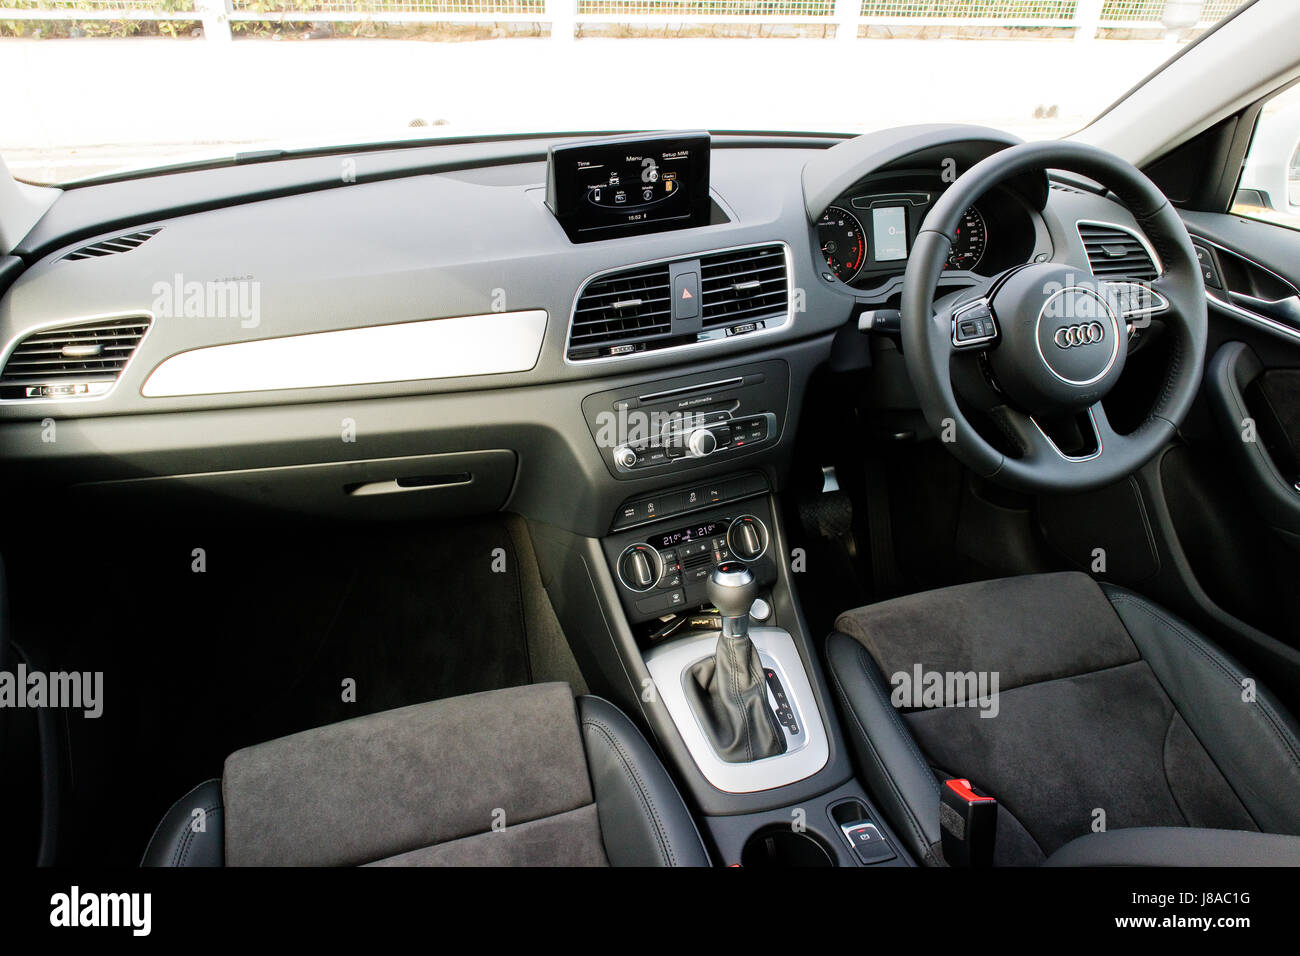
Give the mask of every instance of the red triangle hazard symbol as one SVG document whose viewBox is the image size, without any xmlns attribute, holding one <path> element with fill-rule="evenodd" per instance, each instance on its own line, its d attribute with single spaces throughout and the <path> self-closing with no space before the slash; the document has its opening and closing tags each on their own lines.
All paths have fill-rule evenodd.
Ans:
<svg viewBox="0 0 1300 956">
<path fill-rule="evenodd" d="M 684 300 L 693 298 L 688 288 L 684 287 L 682 293 L 682 299 Z"/>
</svg>

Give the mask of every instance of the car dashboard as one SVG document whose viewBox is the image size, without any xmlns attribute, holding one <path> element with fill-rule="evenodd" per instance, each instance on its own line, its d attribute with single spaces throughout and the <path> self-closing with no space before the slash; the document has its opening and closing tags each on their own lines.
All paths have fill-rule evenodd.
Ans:
<svg viewBox="0 0 1300 956">
<path fill-rule="evenodd" d="M 858 822 L 868 799 L 852 777 L 795 594 L 780 500 L 800 448 L 799 435 L 816 381 L 829 369 L 853 375 L 894 410 L 918 408 L 894 333 L 864 335 L 859 317 L 898 309 L 911 243 L 948 180 L 1018 141 L 996 130 L 930 125 L 855 137 L 720 135 L 654 139 L 618 139 L 585 153 L 581 136 L 477 141 L 297 157 L 68 188 L 4 264 L 0 316 L 0 452 L 6 489 L 38 519 L 10 529 L 16 554 L 49 539 L 43 519 L 77 522 L 99 515 L 226 514 L 278 529 L 300 520 L 435 523 L 504 512 L 523 518 L 561 630 L 584 649 L 587 678 L 640 710 L 678 769 L 728 858 L 740 854 L 755 813 L 816 799 L 837 827 Z M 711 759 L 678 702 L 635 698 L 648 681 L 677 688 L 681 661 L 658 651 L 684 645 L 665 630 L 707 614 L 710 581 L 737 560 L 748 567 L 766 608 L 760 651 L 784 702 L 787 755 L 742 767 Z M 1088 271 L 1096 254 L 1147 255 L 1131 216 L 1093 184 L 1035 174 L 987 193 L 963 219 L 967 230 L 938 285 L 957 291 L 1004 265 L 1044 257 Z M 831 405 L 832 432 L 854 412 Z M 557 150 L 570 158 L 567 177 L 555 167 Z"/>
<path fill-rule="evenodd" d="M 707 145 L 707 191 L 694 168 L 670 166 L 681 150 L 656 153 L 661 180 L 626 193 L 635 206 L 642 191 L 671 209 L 671 182 L 691 189 L 698 213 L 663 229 L 607 228 L 582 238 L 557 214 L 547 160 L 579 137 L 478 141 L 296 158 L 86 185 L 67 190 L 7 261 L 0 310 L 0 440 L 9 481 L 27 490 L 207 494 L 214 501 L 367 517 L 509 509 L 585 536 L 608 535 L 631 505 L 667 492 L 705 494 L 714 478 L 759 469 L 773 480 L 790 457 L 804 386 L 863 308 L 896 307 L 911 244 L 930 206 L 950 180 L 1016 138 L 980 127 L 911 127 L 858 137 L 715 135 Z M 1134 231 L 1128 212 L 1087 183 L 1053 182 L 1041 175 L 990 192 L 967 215 L 942 285 L 1039 257 L 1090 265 L 1076 222 L 1087 221 Z M 621 424 L 604 433 L 596 416 L 637 410 L 714 416 L 712 421 L 670 419 L 668 433 L 689 439 L 702 423 L 728 425 L 678 456 L 663 450 L 660 431 L 640 442 Z M 585 171 L 579 187 L 619 214 L 619 182 Z M 626 161 L 617 173 L 626 179 L 648 168 Z M 52 421 L 59 439 L 42 440 Z"/>
</svg>

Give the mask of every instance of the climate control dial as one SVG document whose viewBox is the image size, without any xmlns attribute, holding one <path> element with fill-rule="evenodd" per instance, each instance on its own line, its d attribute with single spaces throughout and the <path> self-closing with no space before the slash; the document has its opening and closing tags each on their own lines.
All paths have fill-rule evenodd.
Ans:
<svg viewBox="0 0 1300 956">
<path fill-rule="evenodd" d="M 763 556 L 767 551 L 770 539 L 768 529 L 760 519 L 752 515 L 746 514 L 733 519 L 727 531 L 727 543 L 732 555 L 737 559 L 744 562 L 752 562 Z"/>
<path fill-rule="evenodd" d="M 617 561 L 617 570 L 620 581 L 627 589 L 637 593 L 647 592 L 655 588 L 658 584 L 663 572 L 663 562 L 658 552 L 648 544 L 640 542 L 629 545 L 622 553 Z"/>
</svg>

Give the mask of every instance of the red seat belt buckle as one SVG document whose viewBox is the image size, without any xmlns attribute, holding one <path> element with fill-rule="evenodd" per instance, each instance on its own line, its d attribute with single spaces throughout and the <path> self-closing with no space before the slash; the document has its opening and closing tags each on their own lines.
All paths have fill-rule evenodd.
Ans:
<svg viewBox="0 0 1300 956">
<path fill-rule="evenodd" d="M 953 778 L 945 780 L 941 790 L 940 817 L 944 858 L 951 867 L 991 867 L 997 820 L 997 801 L 992 797 L 975 790 L 966 778 Z"/>
</svg>

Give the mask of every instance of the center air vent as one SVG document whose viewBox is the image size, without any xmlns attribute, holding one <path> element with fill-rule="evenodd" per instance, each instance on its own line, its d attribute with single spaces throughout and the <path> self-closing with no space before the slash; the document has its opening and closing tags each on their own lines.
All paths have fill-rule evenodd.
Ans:
<svg viewBox="0 0 1300 956">
<path fill-rule="evenodd" d="M 786 314 L 789 304 L 786 258 L 782 246 L 772 245 L 709 255 L 701 258 L 702 323 L 705 329 L 740 326 Z"/>
<path fill-rule="evenodd" d="M 108 393 L 131 358 L 149 327 L 150 319 L 144 315 L 88 321 L 35 332 L 22 339 L 10 353 L 0 374 L 0 399 L 54 399 L 92 397 Z"/>
<path fill-rule="evenodd" d="M 1158 274 L 1157 267 L 1145 245 L 1134 233 L 1120 227 L 1084 222 L 1079 222 L 1078 228 L 1094 277 L 1105 280 L 1130 280 L 1141 281 L 1154 280 Z"/>
<path fill-rule="evenodd" d="M 100 241 L 80 248 L 61 257 L 66 260 L 76 260 L 101 257 L 130 251 L 136 248 L 161 231 L 160 227 Z"/>
<path fill-rule="evenodd" d="M 568 355 L 572 359 L 624 354 L 644 350 L 651 340 L 671 335 L 671 287 L 669 264 L 656 265 L 614 273 L 593 280 L 584 288 L 576 304 L 570 332 Z"/>
<path fill-rule="evenodd" d="M 580 290 L 570 328 L 567 355 L 570 361 L 620 357 L 671 347 L 689 346 L 784 325 L 790 318 L 788 251 L 783 244 L 771 243 L 718 251 L 598 274 Z"/>
</svg>

